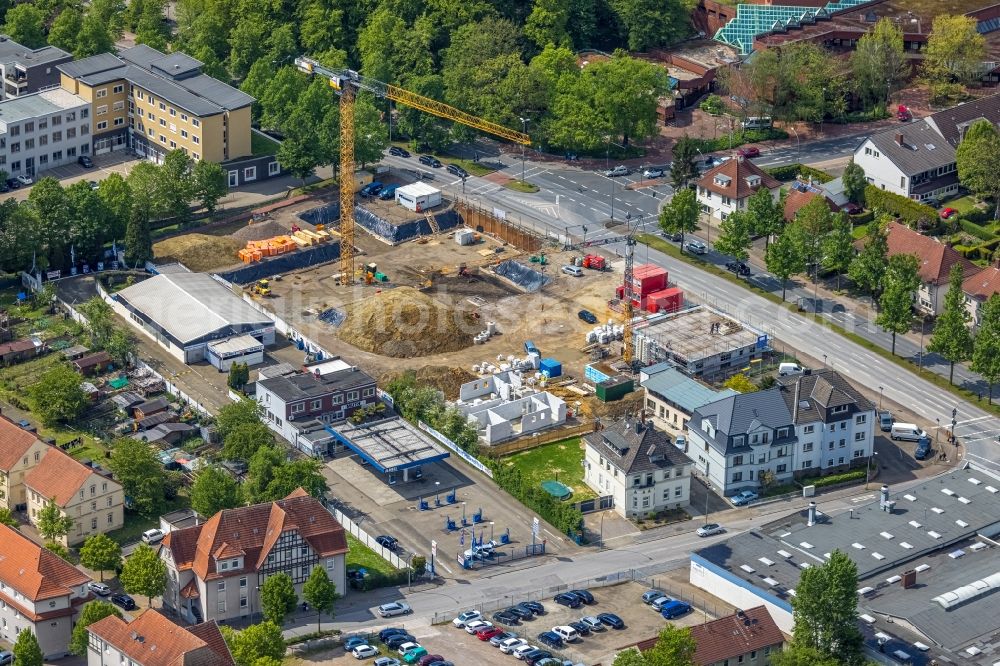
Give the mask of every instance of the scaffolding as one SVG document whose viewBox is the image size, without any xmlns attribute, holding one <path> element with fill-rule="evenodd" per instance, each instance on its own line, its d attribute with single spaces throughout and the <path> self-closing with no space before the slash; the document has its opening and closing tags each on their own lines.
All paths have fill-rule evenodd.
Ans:
<svg viewBox="0 0 1000 666">
<path fill-rule="evenodd" d="M 841 0 L 837 2 L 831 2 L 821 8 L 797 6 L 772 5 L 738 4 L 736 16 L 716 32 L 715 39 L 724 43 L 737 47 L 743 56 L 752 53 L 754 39 L 760 35 L 772 32 L 784 32 L 791 28 L 812 24 L 819 20 L 829 19 L 832 13 L 853 8 L 867 3 L 872 0 Z"/>
</svg>

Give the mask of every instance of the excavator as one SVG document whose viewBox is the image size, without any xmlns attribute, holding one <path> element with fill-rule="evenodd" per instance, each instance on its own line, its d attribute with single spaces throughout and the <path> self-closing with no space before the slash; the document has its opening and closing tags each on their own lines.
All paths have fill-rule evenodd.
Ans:
<svg viewBox="0 0 1000 666">
<path fill-rule="evenodd" d="M 265 279 L 260 279 L 251 285 L 250 290 L 252 294 L 267 298 L 271 296 L 271 289 L 269 285 L 269 280 Z"/>
</svg>

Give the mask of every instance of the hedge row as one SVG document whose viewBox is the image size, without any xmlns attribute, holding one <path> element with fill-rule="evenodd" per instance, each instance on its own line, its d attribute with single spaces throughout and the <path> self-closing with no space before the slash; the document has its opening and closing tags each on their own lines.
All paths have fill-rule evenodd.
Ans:
<svg viewBox="0 0 1000 666">
<path fill-rule="evenodd" d="M 874 220 L 874 212 L 870 210 L 867 210 L 856 215 L 849 215 L 852 225 L 856 226 L 861 225 L 866 225 L 870 223 Z"/>
<path fill-rule="evenodd" d="M 866 205 L 871 209 L 880 211 L 894 215 L 910 225 L 922 224 L 927 225 L 936 223 L 938 215 L 935 209 L 927 205 L 919 203 L 908 198 L 879 188 L 869 184 L 865 190 Z"/>
<path fill-rule="evenodd" d="M 560 501 L 547 493 L 538 485 L 524 479 L 520 470 L 515 466 L 504 463 L 502 459 L 486 458 L 483 462 L 490 468 L 494 476 L 493 480 L 500 487 L 542 518 L 567 535 L 575 536 L 582 526 L 584 516 L 574 505 Z"/>
<path fill-rule="evenodd" d="M 960 226 L 966 233 L 983 241 L 992 241 L 996 236 L 989 230 L 967 219 L 962 218 L 959 221 Z"/>
<path fill-rule="evenodd" d="M 784 182 L 796 179 L 799 175 L 812 178 L 821 183 L 826 183 L 834 179 L 834 176 L 821 170 L 798 163 L 793 164 L 764 168 L 767 173 L 777 179 Z"/>
<path fill-rule="evenodd" d="M 771 140 L 788 139 L 788 133 L 782 130 L 772 129 L 762 130 L 746 130 L 740 129 L 734 130 L 731 140 L 728 132 L 714 139 L 695 139 L 697 147 L 704 152 L 721 151 L 736 148 L 745 144 Z"/>
<path fill-rule="evenodd" d="M 823 477 L 812 478 L 803 480 L 802 485 L 807 486 L 812 485 L 818 488 L 838 484 L 865 479 L 867 475 L 866 470 L 862 469 L 839 474 L 836 474 Z"/>
</svg>

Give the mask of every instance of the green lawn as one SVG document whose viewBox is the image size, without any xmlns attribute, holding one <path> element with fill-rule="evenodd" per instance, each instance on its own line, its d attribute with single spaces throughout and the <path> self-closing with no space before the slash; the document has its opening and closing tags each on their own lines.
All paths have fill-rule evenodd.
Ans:
<svg viewBox="0 0 1000 666">
<path fill-rule="evenodd" d="M 975 198 L 969 194 L 965 196 L 950 200 L 945 203 L 946 206 L 956 209 L 964 216 L 977 211 L 978 210 Z"/>
<path fill-rule="evenodd" d="M 355 567 L 363 567 L 369 571 L 375 571 L 386 575 L 390 575 L 396 572 L 396 569 L 387 561 L 352 535 L 348 533 L 346 535 L 349 547 L 349 551 L 346 557 L 346 565 L 348 568 Z"/>
<path fill-rule="evenodd" d="M 538 192 L 540 188 L 536 185 L 529 182 L 518 180 L 512 180 L 505 183 L 504 187 L 515 191 L 527 193 L 533 193 Z"/>
<path fill-rule="evenodd" d="M 496 169 L 485 165 L 481 163 L 466 159 L 449 158 L 444 161 L 448 164 L 454 164 L 460 166 L 474 176 L 483 176 L 496 171 Z"/>
<path fill-rule="evenodd" d="M 160 526 L 158 516 L 145 517 L 131 511 L 125 511 L 124 525 L 121 529 L 108 533 L 109 537 L 121 545 L 139 541 L 143 531 Z M 190 499 L 185 495 L 181 494 L 171 500 L 167 500 L 163 510 L 163 514 L 190 507 Z"/>
<path fill-rule="evenodd" d="M 583 480 L 584 472 L 582 463 L 584 455 L 580 437 L 572 437 L 511 455 L 503 459 L 505 464 L 518 466 L 525 479 L 535 484 L 548 480 L 556 480 L 573 489 L 572 501 L 579 501 L 597 496 Z"/>
<path fill-rule="evenodd" d="M 276 154 L 280 146 L 277 142 L 263 135 L 256 132 L 251 132 L 251 151 L 254 156 L 268 155 L 272 155 Z"/>
</svg>

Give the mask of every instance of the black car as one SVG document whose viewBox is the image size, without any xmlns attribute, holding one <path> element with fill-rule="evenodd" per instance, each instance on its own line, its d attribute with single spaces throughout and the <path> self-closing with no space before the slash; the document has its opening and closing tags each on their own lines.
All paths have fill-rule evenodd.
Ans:
<svg viewBox="0 0 1000 666">
<path fill-rule="evenodd" d="M 9 189 L 18 189 L 21 187 L 21 183 L 15 178 L 9 178 L 5 181 Z"/>
<path fill-rule="evenodd" d="M 577 589 L 573 590 L 570 590 L 569 593 L 575 595 L 584 603 L 590 605 L 596 603 L 595 597 L 589 591 L 581 589 Z"/>
<path fill-rule="evenodd" d="M 10 190 L 10 186 L 8 185 L 6 181 L 0 181 L 0 192 L 7 192 Z"/>
<path fill-rule="evenodd" d="M 507 625 L 519 625 L 521 620 L 520 616 L 509 610 L 502 610 L 493 614 L 491 619 L 495 623 Z"/>
<path fill-rule="evenodd" d="M 617 630 L 625 629 L 625 623 L 620 617 L 613 613 L 601 613 L 596 616 L 603 623 Z"/>
<path fill-rule="evenodd" d="M 454 164 L 449 164 L 447 167 L 447 171 L 453 174 L 462 178 L 465 178 L 469 176 L 469 174 L 465 169 L 458 165 Z"/>
<path fill-rule="evenodd" d="M 414 637 L 406 633 L 401 634 L 393 634 L 383 641 L 387 647 L 393 650 L 397 650 L 402 644 L 409 642 L 416 642 Z"/>
<path fill-rule="evenodd" d="M 584 604 L 579 597 L 574 594 L 568 593 L 561 593 L 556 595 L 553 599 L 555 603 L 574 609 L 578 608 Z"/>
<path fill-rule="evenodd" d="M 590 627 L 586 624 L 580 621 L 574 621 L 567 624 L 575 630 L 582 636 L 588 636 L 592 633 Z"/>
<path fill-rule="evenodd" d="M 442 167 L 442 163 L 436 158 L 430 155 L 421 155 L 419 158 L 419 162 L 426 165 L 434 168 L 438 168 Z"/>
<path fill-rule="evenodd" d="M 683 234 L 680 232 L 668 232 L 663 234 L 667 239 L 672 241 L 679 242 L 683 240 Z"/>
<path fill-rule="evenodd" d="M 751 273 L 750 268 L 744 262 L 734 261 L 732 262 L 726 262 L 726 268 L 727 270 L 741 276 L 749 276 Z"/>
<path fill-rule="evenodd" d="M 563 648 L 564 643 L 561 637 L 552 631 L 541 632 L 537 637 L 538 642 L 553 648 Z"/>
<path fill-rule="evenodd" d="M 391 536 L 385 535 L 380 535 L 375 538 L 376 543 L 391 551 L 395 551 L 398 546 L 398 540 Z"/>
<path fill-rule="evenodd" d="M 385 642 L 389 638 L 394 635 L 404 634 L 408 633 L 404 629 L 400 628 L 386 628 L 378 632 L 379 641 Z"/>
<path fill-rule="evenodd" d="M 125 610 L 133 610 L 137 607 L 133 598 L 127 594 L 120 593 L 112 595 L 110 599 L 112 603 L 120 607 Z"/>
<path fill-rule="evenodd" d="M 93 168 L 94 164 L 91 158 L 85 155 L 80 155 L 77 160 L 80 165 L 85 168 Z"/>
<path fill-rule="evenodd" d="M 597 317 L 591 312 L 585 309 L 578 312 L 578 318 L 589 324 L 593 324 L 597 323 Z"/>
<path fill-rule="evenodd" d="M 519 618 L 521 620 L 530 620 L 534 618 L 535 613 L 524 604 L 519 604 L 509 608 L 505 612 L 512 614 Z"/>
<path fill-rule="evenodd" d="M 389 155 L 397 156 L 405 158 L 409 158 L 411 156 L 409 152 L 402 148 L 395 146 L 390 146 L 388 150 Z"/>
<path fill-rule="evenodd" d="M 525 662 L 531 666 L 541 661 L 552 657 L 552 653 L 546 650 L 538 649 L 529 652 L 522 657 Z"/>
<path fill-rule="evenodd" d="M 533 614 L 538 615 L 544 615 L 546 611 L 544 607 L 540 602 L 534 601 L 525 601 L 518 605 L 528 608 Z"/>
</svg>

